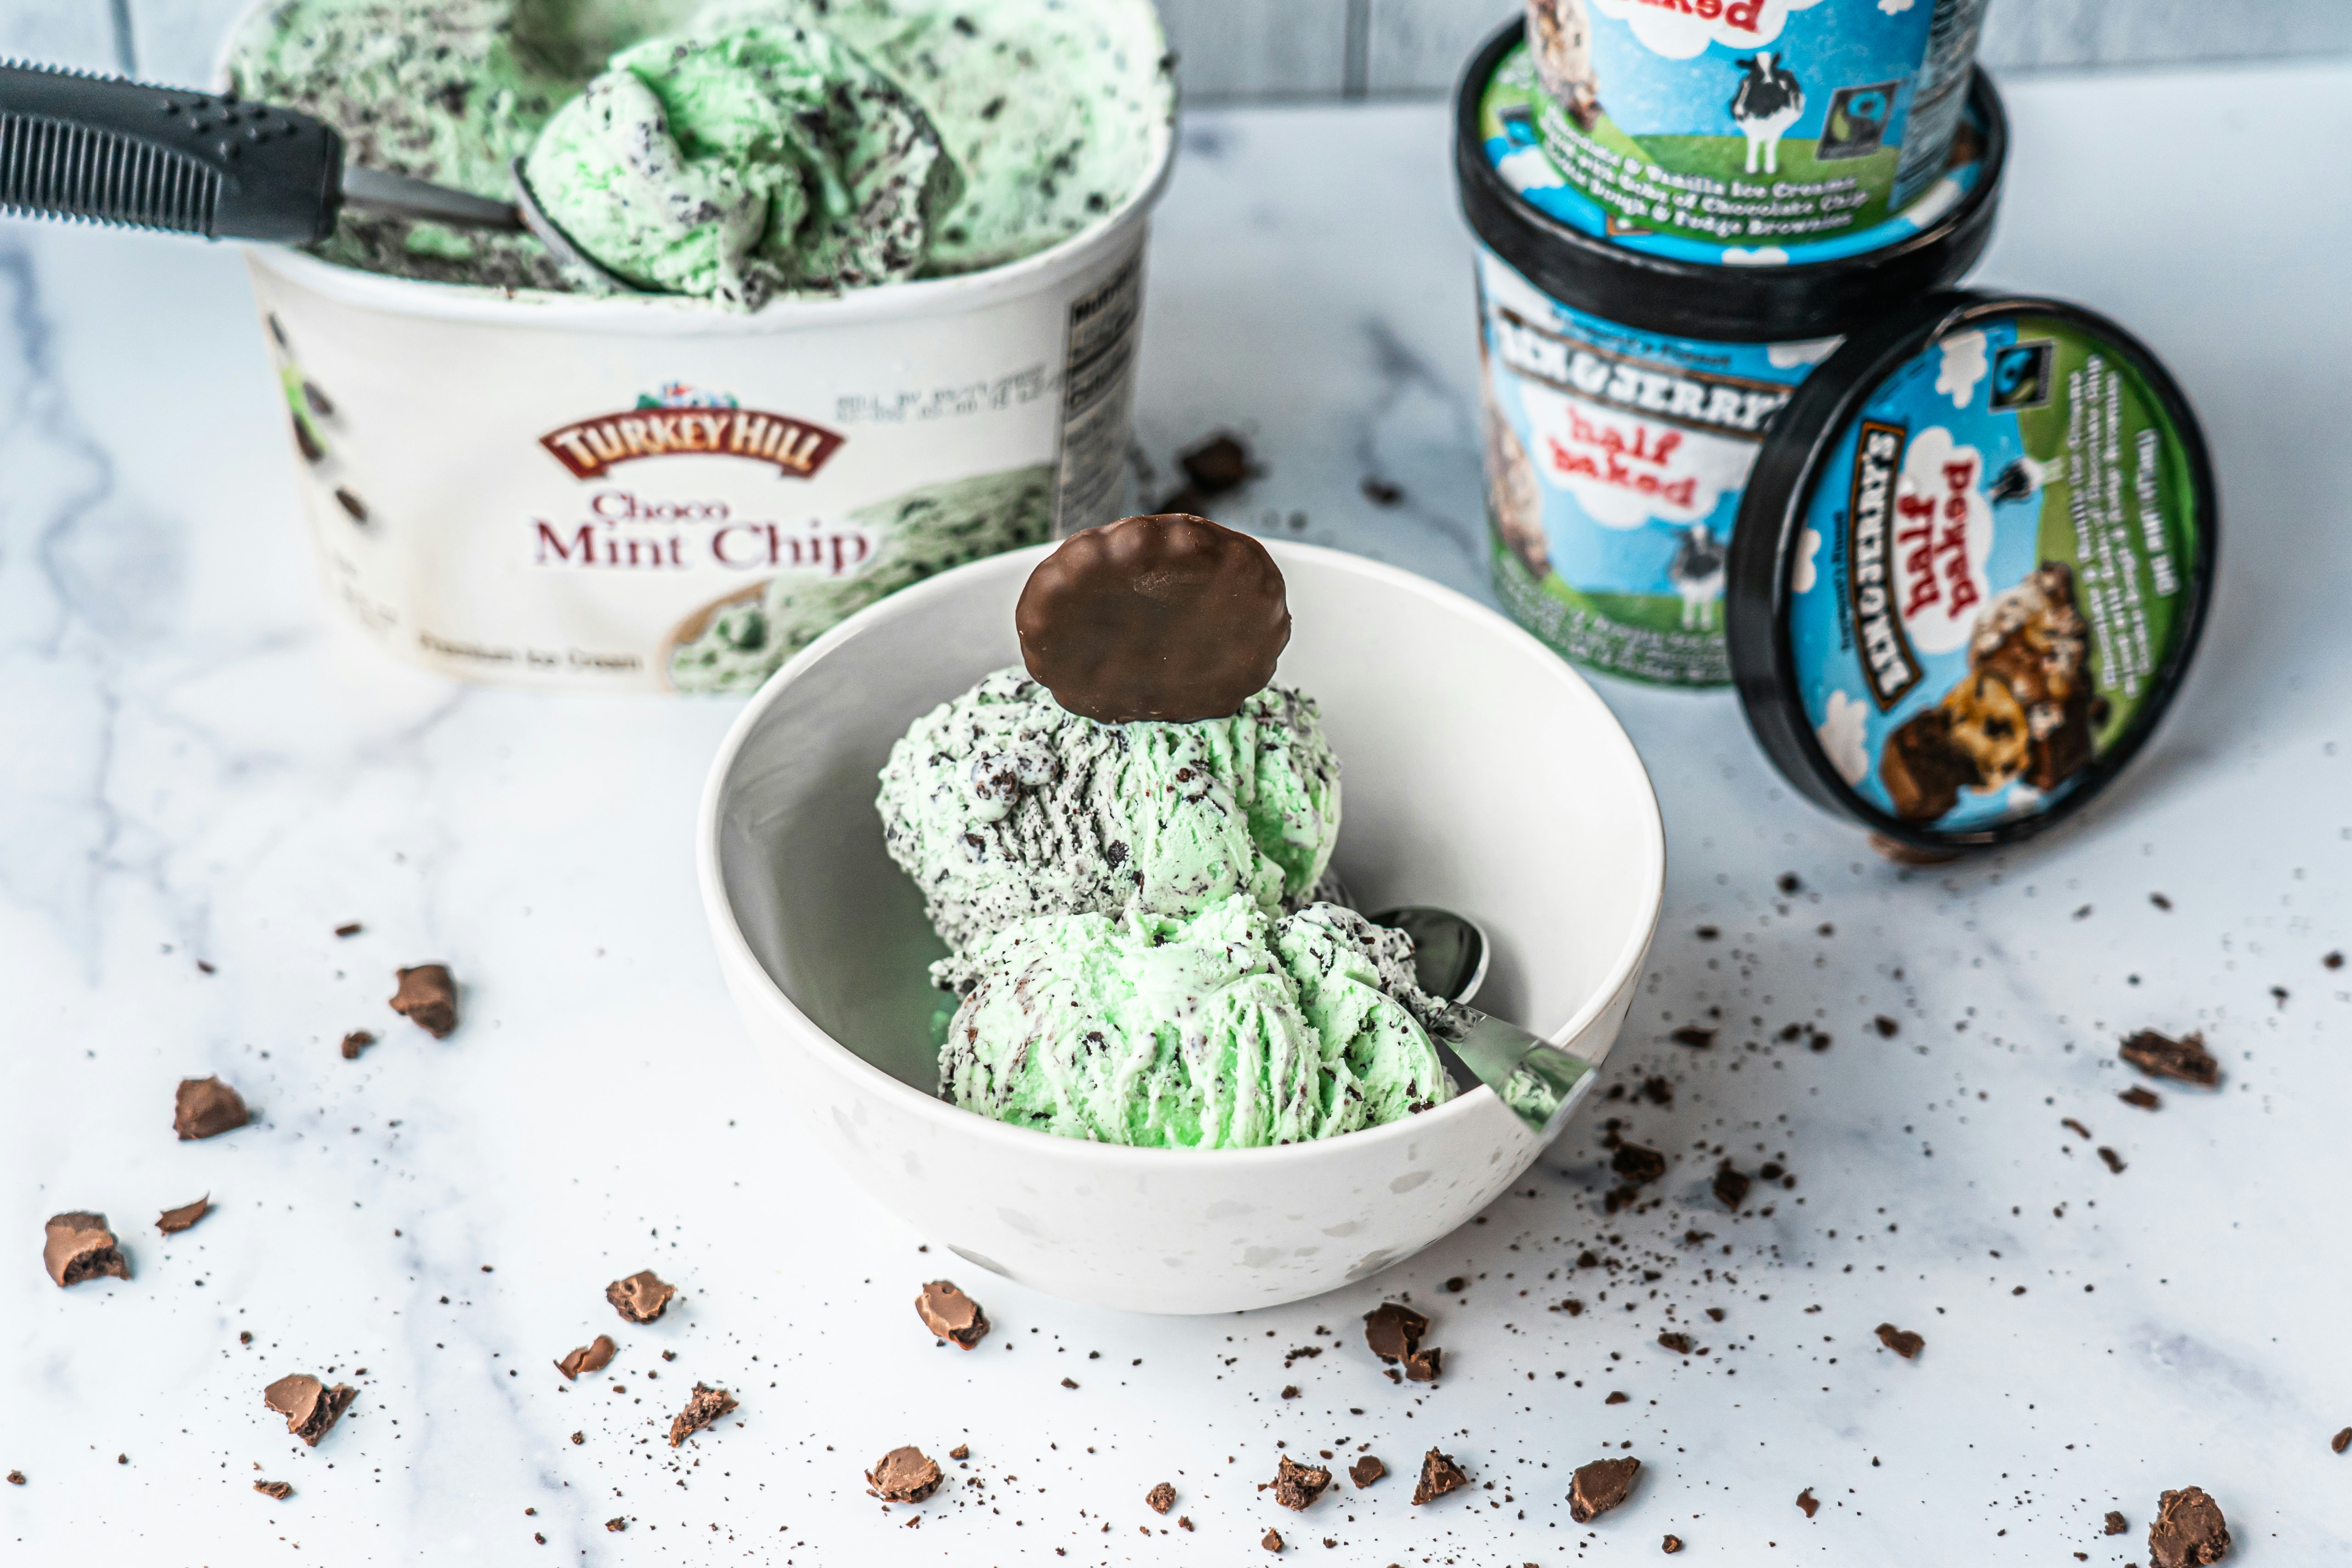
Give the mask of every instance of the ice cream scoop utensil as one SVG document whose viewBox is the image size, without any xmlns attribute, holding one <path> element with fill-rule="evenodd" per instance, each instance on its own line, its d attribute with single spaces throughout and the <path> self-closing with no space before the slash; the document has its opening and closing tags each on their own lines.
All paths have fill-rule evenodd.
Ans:
<svg viewBox="0 0 2352 1568">
<path fill-rule="evenodd" d="M 1431 995 L 1459 1004 L 1468 1004 L 1476 994 L 1487 973 L 1489 948 L 1483 930 L 1475 921 L 1450 910 L 1428 906 L 1408 906 L 1367 915 L 1373 924 L 1403 931 L 1414 941 L 1413 959 L 1419 985 Z"/>
<path fill-rule="evenodd" d="M 329 237 L 346 203 L 470 227 L 520 230 L 524 223 L 512 205 L 415 179 L 345 165 L 343 139 L 332 127 L 298 110 L 214 94 L 16 63 L 0 63 L 0 209 L 16 215 L 61 216 L 226 238 L 302 244 Z"/>
<path fill-rule="evenodd" d="M 635 293 L 643 291 L 601 264 L 575 243 L 546 212 L 529 184 L 523 158 L 512 159 L 509 169 L 516 209 L 524 226 L 575 279 L 584 280 L 598 291 L 612 293 Z"/>
</svg>

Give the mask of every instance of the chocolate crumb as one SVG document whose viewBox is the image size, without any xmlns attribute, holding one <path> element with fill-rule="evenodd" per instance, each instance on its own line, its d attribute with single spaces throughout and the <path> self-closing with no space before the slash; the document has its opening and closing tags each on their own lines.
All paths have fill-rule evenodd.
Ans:
<svg viewBox="0 0 2352 1568">
<path fill-rule="evenodd" d="M 623 1532 L 626 1528 L 626 1519 L 619 1516 L 606 1521 L 604 1527 L 609 1532 Z"/>
<path fill-rule="evenodd" d="M 289 1431 L 314 1448 L 356 1398 L 356 1390 L 343 1384 L 329 1388 L 313 1375 L 297 1373 L 278 1379 L 264 1390 L 266 1406 L 286 1417 Z"/>
<path fill-rule="evenodd" d="M 2165 1078 L 2205 1087 L 2216 1086 L 2220 1077 L 2218 1062 L 2203 1044 L 2201 1032 L 2174 1039 L 2152 1030 L 2141 1030 L 2124 1040 L 2118 1051 L 2122 1058 L 2151 1077 Z"/>
<path fill-rule="evenodd" d="M 1745 1200 L 1751 1184 L 1751 1178 L 1735 1168 L 1727 1161 L 1720 1164 L 1712 1183 L 1713 1194 L 1731 1211 L 1737 1212 Z"/>
<path fill-rule="evenodd" d="M 56 1215 L 46 1223 L 45 1268 L 60 1289 L 99 1277 L 131 1279 L 128 1264 L 102 1214 L 78 1211 Z"/>
<path fill-rule="evenodd" d="M 1271 1552 L 1280 1552 L 1284 1546 L 1283 1540 L 1277 1531 L 1270 1529 L 1260 1542 L 1264 1549 Z"/>
<path fill-rule="evenodd" d="M 609 1284 L 605 1293 L 608 1301 L 625 1321 L 638 1324 L 651 1323 L 661 1317 L 675 1294 L 675 1289 L 648 1269 Z"/>
<path fill-rule="evenodd" d="M 294 1489 L 288 1483 L 280 1481 L 257 1480 L 253 1483 L 253 1489 L 278 1500 L 283 1500 L 291 1496 Z"/>
<path fill-rule="evenodd" d="M 1604 1405 L 1614 1405 L 1630 1402 L 1630 1395 L 1622 1391 L 1612 1391 L 1604 1399 Z"/>
<path fill-rule="evenodd" d="M 26 1479 L 22 1471 L 11 1469 L 5 1478 L 9 1485 L 23 1486 L 26 1484 Z"/>
<path fill-rule="evenodd" d="M 1684 1542 L 1678 1536 L 1669 1533 L 1664 1535 L 1662 1543 L 1662 1551 L 1666 1554 L 1676 1554 L 1684 1549 Z"/>
<path fill-rule="evenodd" d="M 1889 1016 L 1882 1015 L 1874 1017 L 1872 1025 L 1882 1037 L 1893 1038 L 1899 1031 L 1900 1026 L 1898 1021 Z"/>
<path fill-rule="evenodd" d="M 2332 970 L 2340 970 L 2345 964 L 2345 955 L 2339 951 L 2332 951 L 2322 959 L 2324 967 Z"/>
<path fill-rule="evenodd" d="M 1163 1516 L 1171 1511 L 1176 1500 L 1176 1494 L 1171 1483 L 1163 1481 L 1152 1487 L 1146 1496 L 1146 1503 L 1156 1512 Z"/>
<path fill-rule="evenodd" d="M 1459 1294 L 1466 1289 L 1467 1281 L 1465 1278 L 1461 1276 L 1453 1276 L 1444 1282 L 1443 1289 L 1446 1294 Z"/>
<path fill-rule="evenodd" d="M 337 487 L 333 492 L 334 498 L 346 512 L 354 521 L 363 525 L 369 521 L 368 509 L 360 497 L 347 487 Z"/>
<path fill-rule="evenodd" d="M 1718 939 L 1720 935 L 1719 929 L 1713 925 L 1700 925 L 1695 929 L 1695 936 L 1701 941 L 1711 942 Z"/>
<path fill-rule="evenodd" d="M 1367 1488 L 1385 1476 L 1387 1472 L 1384 1462 L 1375 1456 L 1366 1454 L 1350 1466 L 1348 1472 L 1354 1486 L 1360 1489 Z"/>
<path fill-rule="evenodd" d="M 914 1305 L 924 1324 L 939 1339 L 955 1343 L 969 1352 L 989 1332 L 991 1326 L 981 1306 L 950 1281 L 938 1280 L 925 1284 Z"/>
<path fill-rule="evenodd" d="M 912 1503 L 925 1500 L 937 1490 L 944 1479 L 939 1466 L 912 1445 L 899 1447 L 886 1454 L 866 1479 L 874 1493 L 887 1501 Z"/>
<path fill-rule="evenodd" d="M 344 923 L 334 928 L 333 934 L 339 938 L 349 938 L 361 933 L 363 929 L 362 922 L 354 921 Z"/>
<path fill-rule="evenodd" d="M 2062 1119 L 2061 1125 L 2086 1141 L 2094 1136 L 2090 1129 L 2077 1119 L 2069 1117 Z"/>
<path fill-rule="evenodd" d="M 1687 1355 L 1691 1353 L 1693 1342 L 1688 1335 L 1672 1331 L 1663 1331 L 1657 1337 L 1657 1342 L 1661 1346 L 1679 1354 Z"/>
<path fill-rule="evenodd" d="M 609 1336 L 598 1334 L 590 1344 L 573 1349 L 554 1364 L 567 1380 L 575 1381 L 581 1373 L 599 1371 L 610 1363 L 616 1352 L 617 1345 Z"/>
<path fill-rule="evenodd" d="M 949 1458 L 955 1460 L 961 1461 L 969 1458 L 971 1450 L 969 1445 L 959 1445 L 949 1451 Z"/>
<path fill-rule="evenodd" d="M 1893 1323 L 1882 1323 L 1874 1330 L 1877 1336 L 1885 1346 L 1905 1359 L 1915 1359 L 1924 1348 L 1925 1342 L 1923 1336 L 1914 1331 L 1898 1329 Z"/>
<path fill-rule="evenodd" d="M 1717 1031 L 1714 1029 L 1693 1025 L 1678 1027 L 1670 1034 L 1669 1038 L 1673 1043 L 1695 1048 L 1706 1048 L 1711 1047 Z"/>
<path fill-rule="evenodd" d="M 1656 1150 L 1628 1142 L 1620 1144 L 1612 1158 L 1612 1170 L 1622 1179 L 1628 1187 L 1639 1187 L 1660 1179 L 1666 1173 L 1668 1163 L 1665 1156 Z"/>
<path fill-rule="evenodd" d="M 1381 507 L 1393 507 L 1402 503 L 1405 494 L 1402 487 L 1393 482 L 1374 476 L 1367 476 L 1360 481 L 1360 490 L 1367 500 Z"/>
<path fill-rule="evenodd" d="M 1450 1457 L 1433 1447 L 1426 1452 L 1412 1501 L 1416 1505 L 1426 1504 L 1438 1497 L 1470 1485 L 1469 1479 Z"/>
<path fill-rule="evenodd" d="M 1584 1523 L 1625 1503 L 1641 1468 L 1639 1459 L 1627 1457 L 1591 1461 L 1573 1471 L 1570 1499 L 1570 1516 L 1576 1523 Z"/>
<path fill-rule="evenodd" d="M 2160 910 L 2170 911 L 2173 907 L 2171 900 L 2161 891 L 2153 891 L 2149 896 L 2151 904 Z"/>
<path fill-rule="evenodd" d="M 2110 1536 L 2123 1534 L 2128 1531 L 2128 1525 L 2125 1516 L 2119 1510 L 2109 1510 L 2105 1513 L 2104 1533 Z"/>
<path fill-rule="evenodd" d="M 2329 1444 L 2332 1452 L 2340 1455 L 2352 1448 L 2352 1426 L 2348 1426 L 2334 1436 Z"/>
<path fill-rule="evenodd" d="M 575 1431 L 571 1436 L 570 1440 L 575 1446 L 584 1446 L 584 1431 Z"/>
<path fill-rule="evenodd" d="M 1795 1504 L 1804 1512 L 1808 1519 L 1814 1517 L 1820 1507 L 1819 1500 L 1814 1497 L 1811 1489 L 1809 1487 L 1801 1491 Z"/>
<path fill-rule="evenodd" d="M 2123 1102 L 2142 1110 L 2154 1110 L 2160 1109 L 2162 1102 L 2160 1097 L 2144 1087 L 2136 1085 L 2125 1091 L 2120 1092 L 2117 1097 Z"/>
<path fill-rule="evenodd" d="M 738 1403 L 729 1392 L 698 1382 L 685 1408 L 674 1420 L 668 1436 L 669 1445 L 674 1448 L 681 1447 L 687 1437 L 711 1426 L 723 1416 L 738 1408 Z"/>
<path fill-rule="evenodd" d="M 174 1130 L 181 1142 L 208 1139 L 246 1125 L 249 1119 L 247 1108 L 236 1091 L 216 1077 L 182 1079 L 175 1095 Z"/>
<path fill-rule="evenodd" d="M 1285 1385 L 1280 1394 L 1280 1397 L 1286 1400 L 1300 1397 L 1301 1391 L 1299 1387 L 1295 1385 Z"/>
<path fill-rule="evenodd" d="M 2102 1146 L 2096 1150 L 2097 1154 L 2114 1173 L 2122 1173 L 2126 1168 L 2126 1163 L 2113 1147 Z"/>
<path fill-rule="evenodd" d="M 1398 1302 L 1385 1302 L 1364 1316 L 1367 1346 L 1385 1363 L 1405 1361 L 1417 1351 L 1431 1324 L 1424 1315 Z"/>
<path fill-rule="evenodd" d="M 1080 1386 L 1076 1381 L 1065 1375 L 1061 1380 L 1061 1386 L 1066 1389 L 1076 1390 Z"/>
<path fill-rule="evenodd" d="M 457 988 L 447 966 L 436 963 L 396 970 L 397 989 L 389 1005 L 438 1039 L 446 1037 L 458 1025 Z"/>
<path fill-rule="evenodd" d="M 190 1204 L 164 1211 L 161 1214 L 157 1222 L 159 1230 L 165 1235 L 176 1234 L 191 1228 L 209 1212 L 208 1194 Z"/>
<path fill-rule="evenodd" d="M 1271 1481 L 1258 1484 L 1259 1491 L 1273 1489 L 1277 1505 L 1297 1511 L 1302 1511 L 1315 1502 L 1330 1485 L 1332 1478 L 1328 1469 L 1301 1465 L 1286 1455 L 1278 1457 L 1276 1477 Z"/>
<path fill-rule="evenodd" d="M 2232 1543 L 2219 1503 L 2197 1486 L 2162 1492 L 2156 1520 L 2151 1523 L 2147 1537 L 2152 1568 L 2204 1568 L 2225 1558 Z"/>
<path fill-rule="evenodd" d="M 1187 482 L 1162 500 L 1158 510 L 1163 513 L 1189 513 L 1196 510 L 1201 504 L 1234 490 L 1253 477 L 1254 468 L 1248 448 L 1236 435 L 1221 431 L 1177 456 L 1177 464 Z"/>
<path fill-rule="evenodd" d="M 1435 1383 L 1441 1372 L 1443 1351 L 1436 1346 L 1411 1352 L 1403 1361 L 1405 1380 L 1414 1382 Z"/>
<path fill-rule="evenodd" d="M 363 1029 L 349 1032 L 341 1042 L 341 1054 L 344 1060 L 357 1060 L 362 1050 L 375 1042 L 376 1038 L 372 1032 Z"/>
</svg>

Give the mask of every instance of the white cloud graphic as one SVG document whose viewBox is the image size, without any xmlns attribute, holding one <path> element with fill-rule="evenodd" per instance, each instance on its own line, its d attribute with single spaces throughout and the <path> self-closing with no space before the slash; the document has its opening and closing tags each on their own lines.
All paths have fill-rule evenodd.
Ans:
<svg viewBox="0 0 2352 1568">
<path fill-rule="evenodd" d="M 1723 495 L 1745 486 L 1758 447 L 1751 442 L 1653 421 L 1622 409 L 1564 395 L 1531 382 L 1520 383 L 1520 398 L 1530 422 L 1530 454 L 1544 482 L 1569 492 L 1591 521 L 1609 528 L 1632 530 L 1654 519 L 1685 525 L 1712 517 Z"/>
<path fill-rule="evenodd" d="M 1790 11 L 1810 8 L 1820 0 L 1761 0 L 1752 17 L 1752 26 L 1731 26 L 1730 17 L 1749 18 L 1748 6 L 1740 5 L 1718 6 L 1719 16 L 1712 20 L 1658 4 L 1658 0 L 1592 0 L 1593 7 L 1605 16 L 1627 22 L 1636 39 L 1656 55 L 1672 59 L 1689 59 L 1700 54 L 1711 41 L 1739 50 L 1764 47 L 1779 38 Z"/>
<path fill-rule="evenodd" d="M 1882 13 L 1890 16 L 1909 11 L 1912 7 L 1915 0 L 1878 0 L 1878 7 Z"/>
<path fill-rule="evenodd" d="M 1946 175 L 1936 180 L 1908 206 L 1895 216 L 1915 229 L 1927 229 L 1959 202 L 1965 193 L 1958 182 Z"/>
<path fill-rule="evenodd" d="M 1727 247 L 1722 253 L 1723 264 L 1758 266 L 1785 265 L 1790 261 L 1789 254 L 1784 247 L 1767 246 L 1751 249 L 1738 247 Z"/>
<path fill-rule="evenodd" d="M 1870 771 L 1866 742 L 1867 710 L 1865 704 L 1840 689 L 1831 691 L 1824 718 L 1817 727 L 1817 737 L 1828 760 L 1848 784 L 1859 784 Z"/>
<path fill-rule="evenodd" d="M 1818 579 L 1815 558 L 1823 542 L 1822 536 L 1817 529 L 1809 526 L 1801 532 L 1796 560 L 1791 573 L 1793 591 L 1800 595 L 1810 593 Z"/>
<path fill-rule="evenodd" d="M 1952 334 L 1940 342 L 1941 362 L 1935 387 L 1937 393 L 1951 396 L 1955 408 L 1967 408 L 1988 369 L 1987 340 L 1982 331 L 1969 331 Z"/>
<path fill-rule="evenodd" d="M 1566 184 L 1556 166 L 1539 147 L 1527 147 L 1508 154 L 1496 162 L 1496 171 L 1512 188 L 1522 192 L 1559 186 Z"/>
<path fill-rule="evenodd" d="M 1767 351 L 1769 363 L 1775 367 L 1790 368 L 1820 364 L 1841 345 L 1843 338 L 1832 337 L 1806 342 L 1768 344 Z"/>
<path fill-rule="evenodd" d="M 1890 554 L 1896 600 L 1906 633 L 1916 648 L 1929 655 L 1949 653 L 1966 646 L 1978 616 L 1990 605 L 1992 593 L 1986 572 L 1994 533 L 1993 509 L 1982 491 L 1986 477 L 1979 449 L 1956 443 L 1947 428 L 1931 426 L 1910 442 L 1896 485 L 1895 536 Z M 1916 518 L 1905 512 L 1906 502 L 1927 502 L 1927 515 Z"/>
</svg>

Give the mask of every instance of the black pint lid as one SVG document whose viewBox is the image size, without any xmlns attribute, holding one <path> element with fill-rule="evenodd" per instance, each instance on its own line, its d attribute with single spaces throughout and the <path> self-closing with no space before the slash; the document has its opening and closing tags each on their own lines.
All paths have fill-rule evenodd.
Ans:
<svg viewBox="0 0 2352 1568">
<path fill-rule="evenodd" d="M 2008 124 L 1998 92 L 1981 68 L 1973 72 L 1961 128 L 1941 176 L 1911 205 L 1863 230 L 1810 242 L 1774 238 L 1704 243 L 1625 227 L 1546 170 L 1545 154 L 1528 130 L 1526 104 L 1535 93 L 1525 60 L 1523 17 L 1496 31 L 1470 61 L 1455 92 L 1454 164 L 1464 216 L 1482 243 L 1553 300 L 1582 311 L 1650 331 L 1722 342 L 1793 342 L 1837 335 L 1963 277 L 1989 244 L 2006 160 Z"/>
<path fill-rule="evenodd" d="M 2216 570 L 2217 500 L 2205 443 L 2185 395 L 2148 349 L 2114 322 L 2079 307 L 2032 297 L 1945 291 L 1913 301 L 1843 342 L 1779 411 L 1748 481 L 1729 549 L 1727 628 L 1732 668 L 1751 726 L 1780 770 L 1812 799 L 1907 849 L 1936 855 L 2020 840 L 2080 810 L 2126 766 L 2154 730 L 2180 682 L 2200 634 Z"/>
</svg>

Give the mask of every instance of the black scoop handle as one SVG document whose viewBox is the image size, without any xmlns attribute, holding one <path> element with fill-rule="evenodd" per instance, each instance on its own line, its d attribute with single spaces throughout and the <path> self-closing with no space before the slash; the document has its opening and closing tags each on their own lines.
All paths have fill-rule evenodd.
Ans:
<svg viewBox="0 0 2352 1568">
<path fill-rule="evenodd" d="M 342 138 L 334 129 L 299 111 L 211 94 L 29 65 L 0 62 L 0 209 L 15 214 L 66 216 L 226 238 L 298 243 L 324 239 L 332 232 L 341 202 Z"/>
</svg>

